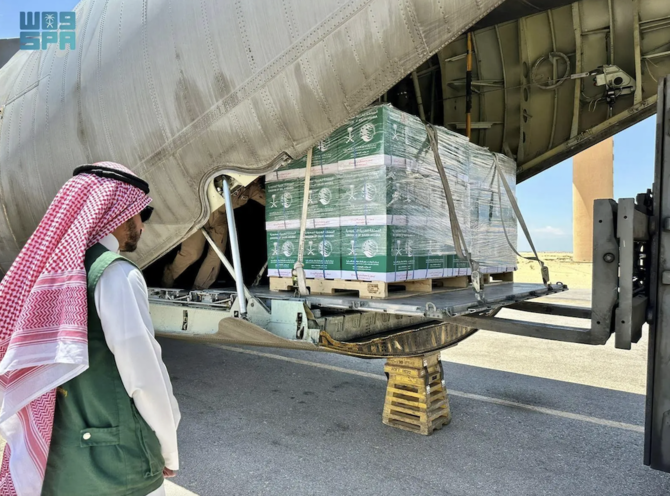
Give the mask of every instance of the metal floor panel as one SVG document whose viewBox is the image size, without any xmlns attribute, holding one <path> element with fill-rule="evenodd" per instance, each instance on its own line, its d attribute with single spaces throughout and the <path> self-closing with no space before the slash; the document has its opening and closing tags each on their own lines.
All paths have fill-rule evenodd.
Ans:
<svg viewBox="0 0 670 496">
<path fill-rule="evenodd" d="M 442 289 L 427 293 L 420 293 L 403 291 L 395 293 L 384 299 L 363 299 L 357 296 L 344 293 L 336 295 L 311 295 L 299 298 L 316 307 L 377 312 L 442 319 L 460 315 L 482 312 L 523 301 L 565 291 L 568 287 L 558 284 L 550 289 L 541 284 L 516 283 L 510 282 L 492 284 L 484 287 L 485 305 L 478 303 L 472 288 L 446 290 Z M 258 298 L 278 299 L 295 298 L 288 293 L 272 292 L 265 287 L 256 287 L 251 290 Z"/>
</svg>

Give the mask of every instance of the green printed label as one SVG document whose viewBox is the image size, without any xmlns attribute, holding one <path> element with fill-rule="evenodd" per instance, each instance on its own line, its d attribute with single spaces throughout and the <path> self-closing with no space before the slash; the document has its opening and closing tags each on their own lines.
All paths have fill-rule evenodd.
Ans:
<svg viewBox="0 0 670 496">
<path fill-rule="evenodd" d="M 312 174 L 318 175 L 329 174 L 333 174 L 338 172 L 339 152 L 339 145 L 341 141 L 340 136 L 344 130 L 338 129 L 329 136 L 323 139 L 313 148 L 312 167 Z M 306 156 L 305 158 L 305 168 L 306 166 Z"/>
<path fill-rule="evenodd" d="M 423 202 L 416 200 L 413 194 L 413 180 L 408 179 L 402 168 L 381 166 L 351 171 L 340 175 L 339 194 L 339 205 L 340 225 L 406 225 L 409 214 L 417 213 Z"/>
<path fill-rule="evenodd" d="M 424 128 L 419 120 L 388 105 L 382 105 L 365 110 L 351 120 L 340 130 L 339 141 L 339 165 L 341 171 L 362 167 L 385 165 L 404 165 L 407 158 L 413 156 L 411 142 L 411 136 L 418 133 L 411 128 Z"/>
<path fill-rule="evenodd" d="M 302 180 L 289 180 L 285 181 L 281 181 L 266 183 L 266 229 L 269 231 L 274 230 L 299 228 L 302 209 L 304 185 Z"/>
<path fill-rule="evenodd" d="M 328 227 L 338 227 L 340 223 L 339 218 L 339 177 L 336 175 L 324 175 L 311 178 L 310 183 L 310 188 L 308 200 L 308 219 L 313 219 L 313 228 Z"/>
<path fill-rule="evenodd" d="M 341 278 L 341 253 L 340 232 L 339 228 L 323 228 L 321 229 L 307 229 L 305 233 L 304 260 L 304 267 L 305 273 L 307 278 L 330 279 L 337 279 Z"/>
<path fill-rule="evenodd" d="M 455 276 L 462 276 L 471 274 L 471 269 L 467 259 L 460 259 L 457 255 L 446 255 L 446 268 L 445 275 L 446 277 Z"/>
<path fill-rule="evenodd" d="M 340 233 L 338 228 L 325 228 L 321 229 L 306 229 L 305 234 L 305 239 L 303 255 L 303 261 L 305 274 L 308 278 L 333 279 L 341 278 Z M 279 231 L 269 231 L 267 235 L 268 269 L 268 276 L 290 277 L 296 262 L 299 248 L 300 229 Z"/>
<path fill-rule="evenodd" d="M 267 231 L 267 238 L 268 268 L 268 275 L 278 277 L 291 277 L 294 266 L 297 260 L 297 254 L 299 246 L 299 230 Z"/>
<path fill-rule="evenodd" d="M 342 250 L 342 275 L 343 279 L 360 280 L 376 280 L 390 282 L 421 278 L 416 276 L 415 271 L 422 267 L 425 272 L 425 262 L 421 263 L 421 257 L 415 253 L 416 243 L 411 230 L 404 226 L 349 226 L 341 228 Z"/>
<path fill-rule="evenodd" d="M 371 219 L 385 218 L 387 214 L 387 205 L 388 201 L 386 171 L 383 167 L 352 171 L 342 175 L 340 179 L 339 190 L 339 203 L 340 225 L 384 224 L 387 222 L 375 221 Z"/>
</svg>

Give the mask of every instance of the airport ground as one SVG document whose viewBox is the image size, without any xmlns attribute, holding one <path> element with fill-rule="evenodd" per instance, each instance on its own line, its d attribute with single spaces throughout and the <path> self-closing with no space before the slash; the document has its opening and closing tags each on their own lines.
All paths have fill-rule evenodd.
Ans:
<svg viewBox="0 0 670 496">
<path fill-rule="evenodd" d="M 381 421 L 385 385 L 382 360 L 361 360 L 337 355 L 258 348 L 202 346 L 163 340 L 164 353 L 185 416 L 180 431 L 182 470 L 170 490 L 175 496 L 187 490 L 200 495 L 243 494 L 347 495 L 410 494 L 425 495 L 611 495 L 660 496 L 670 494 L 670 475 L 646 468 L 642 462 L 647 336 L 630 351 L 615 350 L 612 343 L 599 348 L 481 332 L 442 354 L 453 417 L 452 423 L 428 438 L 382 425 Z M 590 305 L 591 265 L 572 262 L 569 254 L 544 254 L 554 279 L 575 288 L 556 300 L 566 304 Z M 522 262 L 516 280 L 538 281 L 536 264 Z M 549 322 L 580 324 L 572 319 L 545 318 Z M 500 316 L 519 317 L 507 310 Z"/>
<path fill-rule="evenodd" d="M 382 425 L 381 419 L 385 385 L 382 360 L 362 360 L 337 355 L 271 349 L 199 345 L 161 339 L 165 358 L 183 414 L 180 435 L 181 471 L 168 485 L 169 496 L 212 495 L 375 495 L 379 494 L 456 495 L 613 495 L 660 496 L 670 494 L 670 475 L 645 468 L 642 462 L 646 355 L 646 337 L 630 351 L 615 350 L 611 344 L 598 348 L 481 332 L 442 354 L 453 417 L 452 423 L 428 438 Z M 576 289 L 559 296 L 564 304 L 589 305 L 590 265 L 573 263 L 565 254 L 552 254 L 552 273 Z M 522 264 L 516 279 L 538 278 Z M 515 316 L 510 310 L 501 316 Z"/>
</svg>

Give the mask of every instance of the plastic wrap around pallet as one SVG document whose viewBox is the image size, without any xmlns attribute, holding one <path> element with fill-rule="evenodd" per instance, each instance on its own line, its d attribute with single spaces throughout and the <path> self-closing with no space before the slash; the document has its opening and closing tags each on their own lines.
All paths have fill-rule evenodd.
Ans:
<svg viewBox="0 0 670 496">
<path fill-rule="evenodd" d="M 419 119 L 386 104 L 366 109 L 315 147 L 313 151 L 304 254 L 305 273 L 308 278 L 338 279 L 389 282 L 470 275 L 469 263 L 456 254 L 446 198 L 425 127 Z M 505 237 L 503 221 L 511 244 L 516 245 L 517 227 L 510 202 L 498 180 L 495 158 L 513 189 L 515 184 L 515 162 L 468 142 L 466 138 L 443 128 L 437 128 L 439 153 L 450 184 L 457 218 L 473 260 L 478 261 L 484 274 L 516 270 L 516 257 Z M 305 156 L 266 176 L 266 222 L 270 276 L 288 277 L 297 259 L 306 162 Z"/>
</svg>

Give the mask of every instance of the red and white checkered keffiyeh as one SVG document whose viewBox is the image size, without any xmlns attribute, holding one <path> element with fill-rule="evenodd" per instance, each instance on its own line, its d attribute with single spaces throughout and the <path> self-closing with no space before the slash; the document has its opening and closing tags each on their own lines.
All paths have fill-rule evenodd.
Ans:
<svg viewBox="0 0 670 496">
<path fill-rule="evenodd" d="M 0 434 L 7 442 L 0 470 L 0 495 L 40 495 L 46 467 L 55 411 L 55 388 L 88 369 L 87 318 L 87 284 L 84 260 L 86 250 L 146 207 L 152 201 L 142 190 L 123 182 L 88 174 L 80 174 L 70 179 L 60 190 L 33 234 L 27 242 L 0 284 Z M 115 168 L 133 174 L 130 170 L 121 165 L 109 162 L 98 162 L 100 166 Z"/>
</svg>

